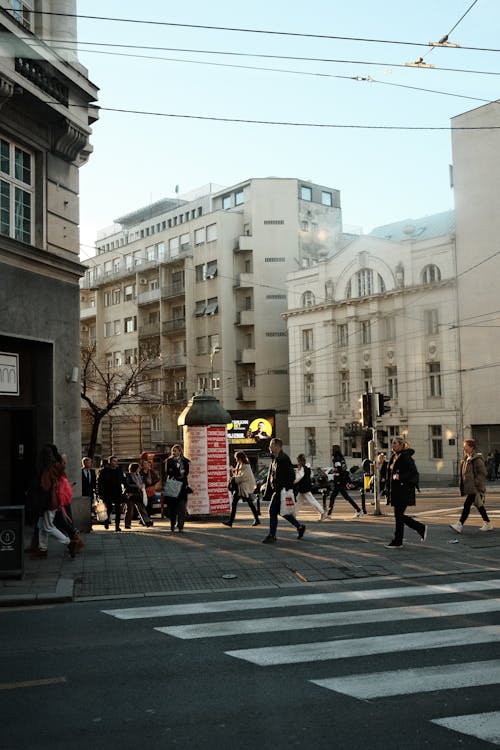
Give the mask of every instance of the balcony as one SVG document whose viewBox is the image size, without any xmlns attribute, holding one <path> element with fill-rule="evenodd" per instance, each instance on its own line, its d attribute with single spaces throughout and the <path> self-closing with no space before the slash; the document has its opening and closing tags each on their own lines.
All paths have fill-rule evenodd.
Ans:
<svg viewBox="0 0 500 750">
<path fill-rule="evenodd" d="M 252 364 L 256 362 L 256 349 L 245 348 L 247 349 L 239 350 L 237 352 L 237 362 L 243 364 Z"/>
<path fill-rule="evenodd" d="M 161 327 L 159 321 L 154 321 L 156 322 L 147 323 L 140 325 L 138 331 L 139 337 L 144 337 L 160 335 L 160 331 Z"/>
<path fill-rule="evenodd" d="M 253 288 L 255 284 L 254 283 L 254 277 L 253 273 L 246 273 L 244 272 L 236 275 L 235 279 L 234 288 Z"/>
<path fill-rule="evenodd" d="M 94 306 L 89 306 L 87 307 L 81 307 L 80 310 L 80 321 L 87 320 L 90 318 L 95 318 L 96 314 L 96 307 Z"/>
<path fill-rule="evenodd" d="M 238 390 L 237 400 L 242 401 L 256 401 L 257 397 L 256 386 L 241 386 Z"/>
<path fill-rule="evenodd" d="M 160 289 L 149 290 L 148 291 L 140 292 L 137 296 L 137 305 L 146 305 L 160 300 Z"/>
<path fill-rule="evenodd" d="M 254 309 L 246 309 L 236 312 L 236 325 L 247 326 L 254 325 L 255 320 L 254 319 Z"/>
<path fill-rule="evenodd" d="M 165 404 L 172 404 L 187 403 L 187 390 L 178 390 L 171 392 L 164 392 L 163 396 Z"/>
<path fill-rule="evenodd" d="M 165 321 L 162 326 L 162 334 L 168 334 L 183 331 L 186 329 L 186 318 L 177 318 L 167 321 Z"/>
<path fill-rule="evenodd" d="M 178 282 L 174 282 L 167 286 L 161 288 L 161 298 L 166 299 L 178 296 L 183 296 L 185 292 L 185 285 L 183 281 Z"/>
<path fill-rule="evenodd" d="M 252 251 L 253 247 L 253 237 L 250 235 L 242 235 L 237 238 L 235 245 L 234 252 L 241 252 Z"/>
<path fill-rule="evenodd" d="M 187 361 L 187 356 L 184 354 L 175 354 L 171 355 L 166 355 L 163 365 L 163 369 L 171 369 L 183 367 L 186 367 Z"/>
</svg>

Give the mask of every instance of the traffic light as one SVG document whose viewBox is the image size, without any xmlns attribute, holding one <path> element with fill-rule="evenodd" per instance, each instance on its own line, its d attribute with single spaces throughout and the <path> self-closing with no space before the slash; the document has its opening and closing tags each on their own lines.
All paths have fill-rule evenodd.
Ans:
<svg viewBox="0 0 500 750">
<path fill-rule="evenodd" d="M 387 402 L 391 401 L 391 396 L 386 395 L 382 393 L 376 393 L 377 399 L 376 403 L 377 411 L 377 416 L 383 416 L 383 414 L 391 411 L 391 407 Z"/>
<path fill-rule="evenodd" d="M 360 402 L 361 400 L 360 416 L 361 414 L 361 423 L 363 427 L 373 427 L 372 407 L 372 403 L 373 393 L 363 393 Z"/>
</svg>

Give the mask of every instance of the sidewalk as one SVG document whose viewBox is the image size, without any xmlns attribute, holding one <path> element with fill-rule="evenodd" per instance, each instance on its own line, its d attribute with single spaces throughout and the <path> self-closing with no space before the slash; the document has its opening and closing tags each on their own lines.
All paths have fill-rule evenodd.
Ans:
<svg viewBox="0 0 500 750">
<path fill-rule="evenodd" d="M 25 554 L 25 577 L 21 580 L 0 578 L 0 606 L 27 605 L 95 599 L 145 597 L 182 593 L 293 586 L 306 587 L 308 582 L 325 583 L 342 580 L 395 576 L 399 578 L 426 577 L 453 573 L 474 574 L 500 571 L 500 501 L 490 505 L 495 531 L 478 533 L 479 517 L 472 515 L 462 535 L 456 535 L 447 525 L 458 517 L 455 508 L 443 508 L 443 502 L 457 506 L 457 497 L 452 502 L 441 499 L 436 504 L 438 508 L 416 513 L 422 521 L 429 524 L 428 541 L 423 545 L 411 530 L 405 531 L 405 547 L 400 550 L 388 550 L 383 545 L 392 538 L 393 516 L 373 516 L 373 506 L 367 505 L 368 515 L 354 521 L 350 508 L 336 505 L 334 519 L 320 523 L 314 510 L 307 507 L 300 510 L 299 517 L 307 526 L 304 538 L 298 542 L 295 529 L 280 518 L 277 544 L 265 545 L 261 543 L 268 530 L 267 508 L 262 511 L 262 526 L 252 527 L 250 510 L 240 504 L 235 525 L 231 529 L 216 521 L 187 523 L 183 534 L 170 532 L 169 522 L 155 517 L 154 527 L 146 529 L 135 522 L 131 530 L 116 533 L 96 523 L 92 532 L 82 536 L 86 548 L 72 560 L 63 546 L 50 540 L 48 559 L 35 561 Z"/>
</svg>

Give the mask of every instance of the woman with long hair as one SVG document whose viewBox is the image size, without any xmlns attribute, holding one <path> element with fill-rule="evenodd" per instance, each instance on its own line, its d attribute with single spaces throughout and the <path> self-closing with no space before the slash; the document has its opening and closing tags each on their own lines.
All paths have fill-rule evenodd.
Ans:
<svg viewBox="0 0 500 750">
<path fill-rule="evenodd" d="M 253 495 L 256 485 L 255 479 L 247 455 L 242 451 L 235 452 L 236 466 L 230 469 L 231 479 L 229 486 L 233 493 L 231 512 L 229 520 L 223 522 L 224 525 L 231 527 L 235 518 L 238 502 L 240 498 L 248 503 L 254 517 L 253 526 L 261 525 L 253 499 Z"/>
<path fill-rule="evenodd" d="M 468 439 L 463 442 L 464 457 L 461 462 L 460 469 L 460 494 L 465 497 L 464 505 L 459 521 L 450 525 L 453 530 L 458 533 L 462 533 L 463 527 L 469 515 L 472 505 L 475 505 L 483 521 L 483 525 L 478 529 L 483 532 L 493 530 L 493 526 L 487 513 L 485 506 L 485 496 L 486 486 L 485 484 L 486 472 L 485 462 L 481 453 L 477 452 L 474 440 Z"/>
<path fill-rule="evenodd" d="M 165 498 L 167 505 L 171 528 L 173 533 L 177 525 L 178 532 L 183 532 L 185 522 L 186 514 L 188 490 L 188 480 L 190 461 L 183 454 L 182 446 L 178 444 L 173 444 L 170 454 L 165 463 L 165 474 L 167 479 L 174 479 L 182 483 L 179 493 L 176 497 L 171 497 L 165 494 Z"/>
<path fill-rule="evenodd" d="M 407 506 L 416 506 L 416 490 L 418 486 L 419 474 L 413 458 L 414 451 L 404 438 L 397 436 L 392 439 L 392 453 L 388 466 L 386 487 L 388 499 L 394 510 L 395 528 L 393 540 L 384 546 L 390 549 L 403 548 L 404 525 L 412 529 L 419 535 L 422 542 L 426 540 L 428 527 L 410 516 L 406 515 Z"/>
</svg>

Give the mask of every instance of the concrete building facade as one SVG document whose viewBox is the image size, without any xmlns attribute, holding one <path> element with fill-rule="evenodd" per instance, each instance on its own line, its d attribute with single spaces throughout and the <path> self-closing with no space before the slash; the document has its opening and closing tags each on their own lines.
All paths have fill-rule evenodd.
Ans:
<svg viewBox="0 0 500 750">
<path fill-rule="evenodd" d="M 265 178 L 248 180 L 221 190 L 211 185 L 178 199 L 163 201 L 116 220 L 111 228 L 100 233 L 97 243 L 97 255 L 86 262 L 88 268 L 81 290 L 81 326 L 83 347 L 95 345 L 96 356 L 104 366 L 125 372 L 132 362 L 147 360 L 148 366 L 140 381 L 138 398 L 127 399 L 102 422 L 99 451 L 104 454 L 112 450 L 127 455 L 180 439 L 177 419 L 190 396 L 204 391 L 215 395 L 227 410 L 276 411 L 276 433 L 288 443 L 288 350 L 287 329 L 282 314 L 287 309 L 286 274 L 293 270 L 313 264 L 340 232 L 340 198 L 338 190 L 294 179 Z M 88 422 L 82 437 L 84 446 L 89 436 Z M 118 438 L 128 424 L 129 435 Z"/>
<path fill-rule="evenodd" d="M 362 393 L 373 390 L 389 396 L 390 411 L 376 421 L 380 447 L 395 434 L 405 434 L 417 452 L 419 469 L 424 479 L 448 481 L 453 476 L 458 456 L 460 429 L 457 379 L 458 355 L 454 217 L 452 211 L 380 227 L 365 236 L 342 236 L 314 266 L 291 273 L 288 278 L 288 310 L 286 314 L 291 361 L 294 365 L 290 372 L 290 443 L 293 456 L 303 451 L 315 466 L 330 466 L 332 443 L 340 444 L 351 465 L 359 465 L 366 455 L 360 423 L 360 400 Z"/>
<path fill-rule="evenodd" d="M 78 169 L 92 152 L 89 144 L 90 126 L 97 118 L 94 104 L 98 91 L 88 78 L 87 71 L 78 63 L 74 51 L 60 51 L 44 40 L 64 39 L 73 42 L 76 38 L 76 2 L 72 0 L 23 0 L 19 2 L 0 0 L 0 30 L 2 38 L 2 56 L 0 60 L 0 450 L 3 466 L 8 468 L 0 487 L 0 504 L 23 502 L 26 484 L 32 477 L 39 448 L 45 442 L 54 442 L 68 453 L 70 474 L 76 479 L 80 456 L 79 340 L 79 280 L 84 271 L 79 262 L 79 196 Z M 74 16 L 50 15 L 50 11 Z"/>
<path fill-rule="evenodd" d="M 499 198 L 500 172 L 500 112 L 498 100 L 458 116 L 452 119 L 453 182 L 454 188 L 457 237 L 456 241 L 460 370 L 460 387 L 462 410 L 461 420 L 465 437 L 474 436 L 484 454 L 496 448 L 500 450 L 500 403 L 498 381 L 500 363 L 499 284 L 498 280 L 499 272 L 500 202 Z"/>
</svg>

